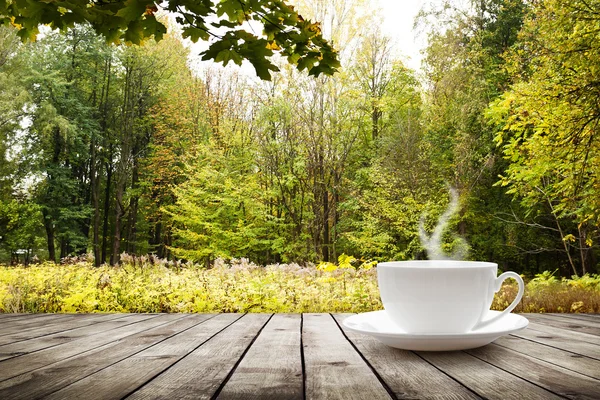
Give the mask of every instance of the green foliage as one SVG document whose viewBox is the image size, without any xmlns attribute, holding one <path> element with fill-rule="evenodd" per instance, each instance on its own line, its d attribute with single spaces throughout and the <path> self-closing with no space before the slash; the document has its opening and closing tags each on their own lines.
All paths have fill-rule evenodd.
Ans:
<svg viewBox="0 0 600 400">
<path fill-rule="evenodd" d="M 15 199 L 8 202 L 4 202 L 0 201 L 0 248 L 5 250 L 11 254 L 15 254 L 17 250 L 24 250 L 28 251 L 28 255 L 35 249 L 40 248 L 40 239 L 42 228 L 42 218 L 40 207 L 36 204 L 26 201 L 19 201 Z"/>
<path fill-rule="evenodd" d="M 449 2 L 422 17 L 430 19 L 424 76 L 409 70 L 394 55 L 391 39 L 380 34 L 377 14 L 368 12 L 368 1 L 299 2 L 303 15 L 324 22 L 315 24 L 281 1 L 245 0 L 164 2 L 165 9 L 178 12 L 182 30 L 163 35 L 169 16 L 157 19 L 158 6 L 151 2 L 132 0 L 99 3 L 0 1 L 0 15 L 6 26 L 0 28 L 0 194 L 2 254 L 26 247 L 37 254 L 43 241 L 52 260 L 93 251 L 97 267 L 108 260 L 116 265 L 122 251 L 210 263 L 217 257 L 249 257 L 257 263 L 319 262 L 334 272 L 359 263 L 343 254 L 371 260 L 412 259 L 426 256 L 416 235 L 421 218 L 430 232 L 447 204 L 446 181 L 460 192 L 460 207 L 441 239 L 444 250 L 453 251 L 464 237 L 471 250 L 468 258 L 498 262 L 503 270 L 514 270 L 532 275 L 558 267 L 557 277 L 597 272 L 599 225 L 598 141 L 597 34 L 596 3 L 505 0 Z M 228 65 L 249 60 L 259 76 L 271 82 L 249 80 L 230 69 L 196 68 L 181 37 L 210 41 L 203 57 Z M 67 33 L 47 32 L 36 42 L 23 43 L 17 36 L 32 37 L 41 21 Z M 331 77 L 338 56 L 321 37 L 326 31 L 335 42 L 346 68 Z M 104 41 L 145 43 L 145 47 L 107 45 Z M 249 30 L 246 21 L 263 23 L 263 32 Z M 93 17 L 92 26 L 77 23 Z"/>
<path fill-rule="evenodd" d="M 512 54 L 513 68 L 520 78 L 490 109 L 490 119 L 501 128 L 495 138 L 509 164 L 500 183 L 528 209 L 530 214 L 545 212 L 552 216 L 566 252 L 574 250 L 579 253 L 579 270 L 570 258 L 572 273 L 585 273 L 596 266 L 592 252 L 598 241 L 600 222 L 600 204 L 597 190 L 600 185 L 598 170 L 600 163 L 600 149 L 598 135 L 600 92 L 597 87 L 600 59 L 600 40 L 596 33 L 600 26 L 600 20 L 596 11 L 600 6 L 600 2 L 566 1 L 547 0 L 533 5 L 532 11 L 521 33 L 522 43 Z"/>
<path fill-rule="evenodd" d="M 121 267 L 104 266 L 97 268 L 86 262 L 58 266 L 50 263 L 25 267 L 0 267 L 0 312 L 253 312 L 364 312 L 382 309 L 377 287 L 376 268 L 370 268 L 372 263 L 364 262 L 357 268 L 346 266 L 352 260 L 346 256 L 341 258 L 339 268 L 316 268 L 312 266 L 301 267 L 296 264 L 277 264 L 261 267 L 242 259 L 226 263 L 219 258 L 210 270 L 191 263 L 185 264 L 148 257 L 133 258 L 125 255 Z M 600 312 L 600 275 L 591 275 L 575 279 L 566 279 L 542 286 L 529 283 L 522 303 L 516 312 Z M 516 285 L 505 284 L 501 292 L 496 296 L 493 309 L 502 309 L 512 301 L 517 289 Z"/>
<path fill-rule="evenodd" d="M 317 270 L 313 267 L 301 267 L 295 264 L 272 265 L 260 267 L 243 260 L 234 260 L 229 265 L 218 259 L 213 269 L 202 269 L 192 264 L 176 264 L 142 258 L 133 263 L 125 258 L 125 263 L 119 268 L 104 266 L 96 269 L 85 263 L 61 266 L 47 264 L 32 266 L 27 269 L 0 267 L 0 312 L 331 312 L 360 312 L 381 308 L 373 269 L 347 269 L 329 272 Z"/>
<path fill-rule="evenodd" d="M 279 70 L 269 59 L 276 51 L 285 57 L 301 71 L 307 69 L 310 75 L 318 76 L 322 73 L 332 75 L 340 66 L 336 52 L 322 35 L 319 23 L 306 20 L 284 1 L 248 0 L 224 0 L 219 2 L 188 0 L 171 0 L 160 4 L 147 0 L 120 0 L 108 2 L 68 1 L 37 1 L 17 0 L 0 2 L 0 25 L 12 25 L 18 29 L 17 34 L 24 40 L 35 40 L 39 32 L 38 25 L 44 24 L 64 32 L 78 24 L 88 23 L 110 43 L 142 44 L 145 40 L 152 37 L 159 42 L 167 32 L 166 26 L 155 16 L 160 8 L 178 14 L 177 21 L 182 26 L 183 36 L 195 42 L 199 40 L 207 41 L 212 38 L 209 48 L 203 52 L 203 60 L 211 59 L 226 65 L 231 59 L 240 66 L 243 59 L 250 61 L 260 79 L 271 80 L 271 71 Z M 247 21 L 256 21 L 264 27 L 260 38 L 242 25 Z M 228 28 L 221 36 L 218 28 Z"/>
<path fill-rule="evenodd" d="M 195 157 L 194 164 L 188 167 L 188 180 L 173 191 L 178 201 L 172 206 L 166 209 L 176 223 L 175 234 L 177 238 L 177 247 L 172 248 L 175 255 L 181 258 L 196 261 L 213 260 L 218 257 L 226 258 L 248 256 L 254 258 L 269 248 L 270 235 L 267 227 L 263 222 L 266 217 L 264 208 L 259 200 L 261 192 L 255 175 L 249 173 L 252 167 L 248 159 L 228 157 L 222 150 L 213 146 L 201 147 Z"/>
</svg>

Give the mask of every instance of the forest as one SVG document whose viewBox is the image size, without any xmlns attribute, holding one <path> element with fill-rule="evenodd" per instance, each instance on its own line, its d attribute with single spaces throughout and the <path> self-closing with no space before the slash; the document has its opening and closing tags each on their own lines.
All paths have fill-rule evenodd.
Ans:
<svg viewBox="0 0 600 400">
<path fill-rule="evenodd" d="M 365 0 L 291 1 L 306 18 L 316 21 L 337 52 L 341 66 L 335 74 L 306 74 L 283 57 L 276 57 L 268 79 L 256 77 L 235 66 L 203 63 L 171 14 L 159 14 L 169 31 L 159 40 L 147 40 L 140 46 L 110 44 L 88 25 L 78 24 L 65 34 L 44 29 L 35 42 L 23 42 L 12 24 L 0 26 L 0 264 L 30 263 L 92 254 L 94 265 L 118 264 L 123 254 L 187 261 L 209 266 L 217 259 L 246 258 L 257 264 L 334 262 L 344 253 L 361 262 L 418 259 L 427 258 L 418 234 L 421 221 L 430 233 L 450 201 L 449 187 L 457 189 L 460 204 L 443 236 L 443 249 L 450 253 L 465 245 L 468 259 L 498 262 L 500 269 L 532 275 L 547 270 L 566 276 L 598 273 L 600 219 L 600 0 L 495 0 L 449 1 L 422 10 L 414 24 L 428 38 L 421 71 L 410 70 L 378 25 L 381 15 Z"/>
</svg>

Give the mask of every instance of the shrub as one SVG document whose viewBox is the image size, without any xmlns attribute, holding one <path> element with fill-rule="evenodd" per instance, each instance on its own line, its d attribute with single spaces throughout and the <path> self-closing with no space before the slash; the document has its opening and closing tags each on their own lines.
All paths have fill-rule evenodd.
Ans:
<svg viewBox="0 0 600 400">
<path fill-rule="evenodd" d="M 337 263 L 322 263 L 318 265 L 279 264 L 258 266 L 245 259 L 234 259 L 228 262 L 218 259 L 209 270 L 194 264 L 161 260 L 153 256 L 143 257 L 124 256 L 122 265 L 118 267 L 103 266 L 96 268 L 86 259 L 72 261 L 63 265 L 47 263 L 25 267 L 0 266 L 0 312 L 227 312 L 363 312 L 381 309 L 374 263 L 361 261 L 342 255 Z M 550 273 L 543 273 L 529 281 L 523 298 L 516 312 L 600 312 L 600 275 L 591 275 L 560 280 Z M 517 291 L 517 284 L 507 283 L 497 295 L 492 308 L 502 309 L 511 302 Z"/>
</svg>

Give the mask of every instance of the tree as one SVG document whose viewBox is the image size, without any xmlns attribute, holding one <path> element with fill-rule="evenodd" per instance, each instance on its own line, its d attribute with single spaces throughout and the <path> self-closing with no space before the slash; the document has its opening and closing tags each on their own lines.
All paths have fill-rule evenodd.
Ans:
<svg viewBox="0 0 600 400">
<path fill-rule="evenodd" d="M 598 195 L 600 184 L 600 135 L 600 86 L 598 82 L 600 59 L 600 39 L 597 33 L 600 28 L 600 1 L 559 0 L 540 0 L 532 3 L 532 11 L 521 34 L 522 44 L 513 51 L 512 73 L 519 79 L 489 110 L 493 120 L 500 128 L 496 140 L 509 164 L 500 182 L 533 214 L 542 213 L 550 216 L 568 260 L 571 271 L 575 274 L 591 272 L 596 264 L 595 251 L 600 233 L 600 203 Z"/>
<path fill-rule="evenodd" d="M 190 0 L 170 0 L 159 4 L 150 0 L 82 1 L 0 1 L 0 24 L 11 24 L 19 29 L 18 34 L 23 40 L 35 40 L 39 32 L 38 25 L 43 24 L 65 31 L 79 23 L 87 22 L 110 43 L 128 43 L 139 44 L 152 37 L 159 41 L 166 33 L 166 26 L 155 16 L 160 8 L 177 14 L 176 20 L 182 27 L 184 37 L 196 42 L 201 39 L 210 42 L 209 48 L 203 52 L 203 59 L 221 62 L 225 65 L 230 61 L 240 65 L 244 59 L 250 62 L 261 79 L 270 80 L 271 72 L 279 69 L 268 59 L 278 52 L 300 70 L 307 69 L 310 75 L 333 74 L 340 65 L 335 51 L 322 35 L 320 23 L 306 20 L 283 0 L 224 0 L 219 2 Z M 255 35 L 252 25 L 257 23 L 263 26 L 261 37 Z"/>
<path fill-rule="evenodd" d="M 490 125 L 486 117 L 487 106 L 511 83 L 511 77 L 506 71 L 505 52 L 518 44 L 518 33 L 528 6 L 521 0 L 484 0 L 458 3 L 447 1 L 437 9 L 421 15 L 425 20 L 429 15 L 436 18 L 432 21 L 425 61 L 425 68 L 429 89 L 426 96 L 425 116 L 426 140 L 430 143 L 432 166 L 442 178 L 459 191 L 461 200 L 458 215 L 450 221 L 452 229 L 456 229 L 471 245 L 471 257 L 498 262 L 504 268 L 508 268 L 510 263 L 519 263 L 523 261 L 523 256 L 513 243 L 518 243 L 527 235 L 528 227 L 523 226 L 516 238 L 514 228 L 500 218 L 500 214 L 512 214 L 513 208 L 520 217 L 520 208 L 511 206 L 510 199 L 501 189 L 493 186 L 506 164 L 493 140 L 498 128 Z"/>
<path fill-rule="evenodd" d="M 365 257 L 379 259 L 408 259 L 420 255 L 416 228 L 420 217 L 429 203 L 440 201 L 435 198 L 441 183 L 432 171 L 430 157 L 432 153 L 429 143 L 425 140 L 424 129 L 421 119 L 422 111 L 421 89 L 414 73 L 397 61 L 386 67 L 384 59 L 370 66 L 370 71 L 379 70 L 383 72 L 377 80 L 387 83 L 380 90 L 377 100 L 379 112 L 378 120 L 379 124 L 377 140 L 370 145 L 372 128 L 365 132 L 365 143 L 359 144 L 360 151 L 352 156 L 350 171 L 343 184 L 349 186 L 349 193 L 341 204 L 340 239 L 339 247 L 349 254 L 360 254 Z M 372 122 L 372 107 L 365 107 L 365 116 Z M 365 87 L 362 92 L 370 97 L 372 93 L 370 87 Z M 369 157 L 365 157 L 365 149 L 373 149 Z M 365 64 L 358 64 L 358 71 L 363 69 Z M 364 76 L 358 81 L 364 83 Z M 367 42 L 368 49 L 373 45 Z"/>
<path fill-rule="evenodd" d="M 153 128 L 153 133 L 149 143 L 147 156 L 141 161 L 140 172 L 140 186 L 142 190 L 141 202 L 145 220 L 149 225 L 149 235 L 148 242 L 152 251 L 162 258 L 168 257 L 170 253 L 169 249 L 173 244 L 173 220 L 164 210 L 174 204 L 176 199 L 173 189 L 187 181 L 189 171 L 184 168 L 194 154 L 193 149 L 209 140 L 211 114 L 209 110 L 216 107 L 209 107 L 206 84 L 198 77 L 193 75 L 186 65 L 188 51 L 178 50 L 170 55 L 172 72 L 169 77 L 162 80 L 160 86 L 161 100 L 154 105 L 150 111 L 150 117 Z M 213 78 L 220 75 L 215 72 Z M 223 77 L 223 81 L 228 81 L 227 77 Z"/>
</svg>

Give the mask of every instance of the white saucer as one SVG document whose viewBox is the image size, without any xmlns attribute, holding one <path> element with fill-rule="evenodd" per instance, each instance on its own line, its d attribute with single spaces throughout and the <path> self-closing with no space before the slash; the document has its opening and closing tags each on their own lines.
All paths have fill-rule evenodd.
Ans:
<svg viewBox="0 0 600 400">
<path fill-rule="evenodd" d="M 343 325 L 350 330 L 372 336 L 387 345 L 393 347 L 408 350 L 433 351 L 446 351 L 470 349 L 483 346 L 490 343 L 501 336 L 509 334 L 526 328 L 529 322 L 526 318 L 520 315 L 510 313 L 493 323 L 478 330 L 459 334 L 410 334 L 405 332 L 389 319 L 384 310 L 353 315 L 343 320 Z M 498 311 L 490 311 L 484 320 L 492 317 L 499 313 Z"/>
</svg>

